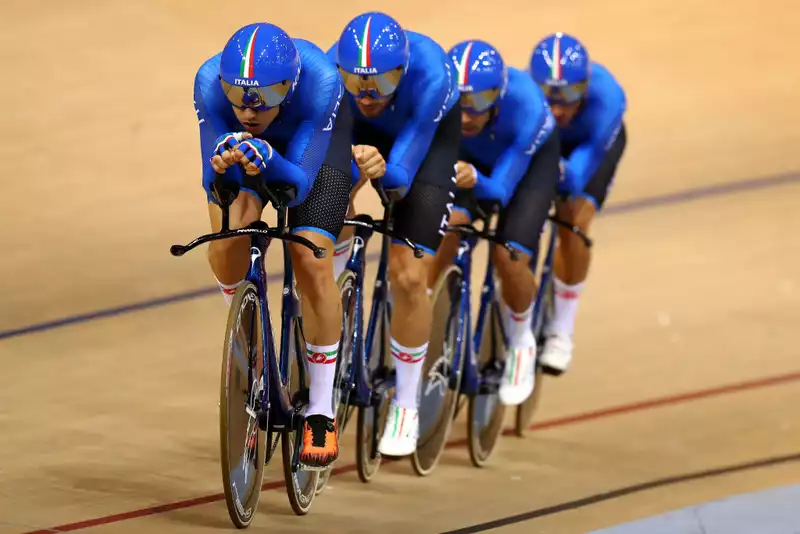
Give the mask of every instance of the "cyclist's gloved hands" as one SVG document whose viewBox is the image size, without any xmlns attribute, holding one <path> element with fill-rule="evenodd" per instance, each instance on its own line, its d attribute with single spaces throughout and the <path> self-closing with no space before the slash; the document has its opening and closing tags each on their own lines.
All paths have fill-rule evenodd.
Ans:
<svg viewBox="0 0 800 534">
<path fill-rule="evenodd" d="M 233 202 L 243 184 L 244 175 L 241 168 L 238 164 L 244 154 L 238 148 L 242 141 L 252 138 L 252 135 L 246 132 L 230 132 L 220 136 L 216 139 L 212 157 L 210 158 L 209 163 L 213 171 L 204 170 L 203 177 L 203 186 L 207 193 L 209 201 L 213 199 L 222 202 L 220 195 L 224 196 L 227 203 Z"/>
<path fill-rule="evenodd" d="M 231 132 L 222 135 L 217 138 L 215 142 L 214 154 L 211 159 L 211 164 L 215 172 L 224 175 L 228 168 L 239 163 L 243 153 L 236 147 L 244 140 L 253 138 L 252 135 L 246 132 Z"/>
<path fill-rule="evenodd" d="M 260 174 L 267 166 L 267 162 L 270 161 L 273 155 L 273 149 L 269 143 L 261 139 L 255 139 L 251 138 L 243 141 L 237 148 L 242 154 L 239 161 L 243 167 L 247 175 L 252 176 Z"/>
</svg>

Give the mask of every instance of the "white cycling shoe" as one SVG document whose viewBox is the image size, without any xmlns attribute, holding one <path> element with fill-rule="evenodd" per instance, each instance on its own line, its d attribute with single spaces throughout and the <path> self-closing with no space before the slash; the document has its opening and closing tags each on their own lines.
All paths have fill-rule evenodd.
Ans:
<svg viewBox="0 0 800 534">
<path fill-rule="evenodd" d="M 540 360 L 541 365 L 549 371 L 559 374 L 565 372 L 568 368 L 571 362 L 574 345 L 571 338 L 564 334 L 551 334 L 546 339 Z"/>
<path fill-rule="evenodd" d="M 397 457 L 407 456 L 411 454 L 416 450 L 419 428 L 418 410 L 414 409 L 402 408 L 393 403 L 390 406 L 383 434 L 378 446 L 378 451 L 383 455 Z"/>
<path fill-rule="evenodd" d="M 533 345 L 507 350 L 503 378 L 498 393 L 499 399 L 502 404 L 509 406 L 513 406 L 521 404 L 532 394 L 535 384 L 536 350 L 536 345 L 534 340 Z"/>
</svg>

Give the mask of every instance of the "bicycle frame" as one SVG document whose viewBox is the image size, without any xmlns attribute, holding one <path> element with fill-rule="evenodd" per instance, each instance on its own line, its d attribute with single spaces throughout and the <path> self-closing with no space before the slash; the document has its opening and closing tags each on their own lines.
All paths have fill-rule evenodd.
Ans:
<svg viewBox="0 0 800 534">
<path fill-rule="evenodd" d="M 531 326 L 536 337 L 537 344 L 541 345 L 542 339 L 540 339 L 544 331 L 545 323 L 544 325 L 545 317 L 543 307 L 545 295 L 545 291 L 548 286 L 549 280 L 552 275 L 555 248 L 557 239 L 557 231 L 556 224 L 550 222 L 551 232 L 548 240 L 547 253 L 543 265 L 533 309 Z M 537 258 L 532 258 L 531 263 L 531 269 L 535 276 L 537 272 Z"/>
<path fill-rule="evenodd" d="M 471 397 L 481 392 L 489 392 L 500 385 L 490 377 L 482 375 L 477 358 L 481 348 L 486 321 L 490 320 L 492 308 L 497 306 L 495 299 L 496 288 L 494 278 L 492 251 L 497 244 L 489 242 L 490 248 L 487 261 L 487 265 L 481 291 L 481 298 L 473 333 L 472 328 L 472 291 L 471 287 L 472 265 L 472 255 L 481 235 L 462 235 L 459 250 L 453 264 L 461 270 L 462 276 L 459 292 L 460 302 L 458 313 L 458 324 L 459 332 L 454 363 L 454 369 L 462 373 L 460 392 Z M 536 293 L 532 318 L 532 326 L 536 334 L 543 332 L 544 315 L 543 310 L 545 291 L 551 275 L 557 234 L 554 222 L 551 221 L 553 228 L 548 240 L 547 253 Z M 529 264 L 534 277 L 537 273 L 538 257 L 533 257 Z M 507 345 L 507 337 L 501 320 L 499 326 L 504 345 Z M 451 375 L 450 389 L 455 389 L 457 382 L 456 376 Z M 472 341 L 462 351 L 462 343 L 466 340 Z M 489 335 L 495 335 L 495 330 L 490 330 Z"/>
<path fill-rule="evenodd" d="M 268 299 L 267 277 L 264 259 L 273 238 L 254 233 L 251 237 L 251 263 L 246 279 L 256 286 L 260 299 L 262 340 L 263 380 L 264 387 L 261 396 L 261 405 L 258 415 L 260 427 L 264 430 L 274 431 L 283 429 L 293 424 L 296 411 L 286 389 L 291 364 L 290 353 L 293 332 L 291 319 L 298 317 L 299 305 L 293 291 L 293 272 L 287 243 L 283 242 L 284 254 L 284 278 L 281 320 L 280 361 L 276 359 L 276 349 Z M 279 228 L 284 226 L 285 210 L 279 210 Z M 302 354 L 296 354 L 298 361 L 298 369 L 303 373 L 304 364 L 301 360 Z M 299 350 L 304 349 L 298 344 Z"/>
<path fill-rule="evenodd" d="M 471 285 L 472 267 L 472 256 L 479 239 L 475 236 L 462 236 L 460 246 L 453 264 L 461 270 L 461 281 L 459 291 L 460 300 L 457 323 L 458 331 L 456 350 L 453 360 L 453 367 L 456 373 L 463 373 L 460 382 L 460 393 L 471 397 L 477 395 L 484 383 L 484 379 L 481 375 L 478 366 L 477 355 L 481 347 L 484 325 L 492 308 L 495 292 L 495 286 L 493 274 L 493 263 L 490 243 L 490 251 L 488 255 L 486 273 L 482 286 L 480 304 L 473 334 L 472 307 L 472 289 Z M 449 389 L 454 389 L 458 383 L 457 374 L 453 373 L 450 377 Z"/>
<path fill-rule="evenodd" d="M 370 240 L 375 232 L 375 222 L 369 215 L 359 215 L 353 220 L 362 223 L 355 225 L 356 229 L 353 239 L 353 247 L 346 268 L 355 274 L 356 307 L 354 321 L 353 351 L 352 364 L 349 383 L 352 390 L 349 400 L 349 405 L 364 407 L 373 404 L 373 386 L 369 374 L 369 362 L 372 357 L 371 351 L 379 320 L 382 320 L 382 314 L 377 312 L 388 305 L 388 254 L 390 239 L 388 235 L 382 235 L 382 245 L 366 335 L 363 328 L 365 311 L 363 306 L 364 292 L 364 278 L 366 266 L 366 250 Z M 385 365 L 385 354 L 381 354 L 380 368 Z"/>
</svg>

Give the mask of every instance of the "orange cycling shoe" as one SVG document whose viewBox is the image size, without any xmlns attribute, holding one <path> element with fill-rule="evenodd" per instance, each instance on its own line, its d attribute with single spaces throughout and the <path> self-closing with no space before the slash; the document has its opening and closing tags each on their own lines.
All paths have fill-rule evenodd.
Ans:
<svg viewBox="0 0 800 534">
<path fill-rule="evenodd" d="M 338 429 L 334 420 L 323 415 L 316 414 L 306 417 L 303 432 L 303 447 L 300 454 L 300 462 L 309 467 L 325 468 L 332 464 L 338 457 L 339 452 L 338 441 Z"/>
</svg>

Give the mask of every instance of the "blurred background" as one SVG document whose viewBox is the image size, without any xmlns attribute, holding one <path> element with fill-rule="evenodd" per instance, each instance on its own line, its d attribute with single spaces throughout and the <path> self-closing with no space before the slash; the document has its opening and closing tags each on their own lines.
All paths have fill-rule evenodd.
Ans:
<svg viewBox="0 0 800 534">
<path fill-rule="evenodd" d="M 595 223 L 596 258 L 579 315 L 575 370 L 545 388 L 541 417 L 554 417 L 609 404 L 797 369 L 793 327 L 798 321 L 798 187 L 793 181 L 800 166 L 800 71 L 797 60 L 800 3 L 788 0 L 718 2 L 624 0 L 549 2 L 445 0 L 378 5 L 368 1 L 223 3 L 200 0 L 36 0 L 3 2 L 0 19 L 0 64 L 5 74 L 0 89 L 0 153 L 2 161 L 0 365 L 0 532 L 24 532 L 4 528 L 2 522 L 51 525 L 219 490 L 215 410 L 219 360 L 226 310 L 202 250 L 174 259 L 167 249 L 208 231 L 205 194 L 201 186 L 199 134 L 192 99 L 194 73 L 241 25 L 265 19 L 327 50 L 353 15 L 372 9 L 387 10 L 407 28 L 430 35 L 446 49 L 463 38 L 482 38 L 498 46 L 509 64 L 525 68 L 534 43 L 558 29 L 581 37 L 593 59 L 606 65 L 626 90 L 628 143 L 608 204 L 611 213 Z M 774 186 L 625 215 L 621 212 L 631 203 L 723 184 L 769 182 L 779 175 L 789 177 Z M 205 296 L 43 332 L 15 335 L 16 329 L 206 289 Z M 715 433 L 707 455 L 722 454 L 740 431 L 729 429 Z M 641 453 L 641 466 L 686 459 L 679 444 L 670 454 Z M 721 408 L 706 420 L 699 415 L 692 428 L 724 425 L 730 415 Z M 359 198 L 359 208 L 378 214 L 379 205 L 370 191 Z M 753 448 L 785 444 L 764 429 Z M 597 439 L 613 449 L 619 430 L 598 431 Z M 660 423 L 649 429 L 655 442 L 665 441 Z M 280 253 L 269 259 L 271 272 L 280 271 Z M 48 407 L 46 417 L 36 415 L 35 405 Z M 693 446 L 705 450 L 702 435 Z"/>
</svg>

